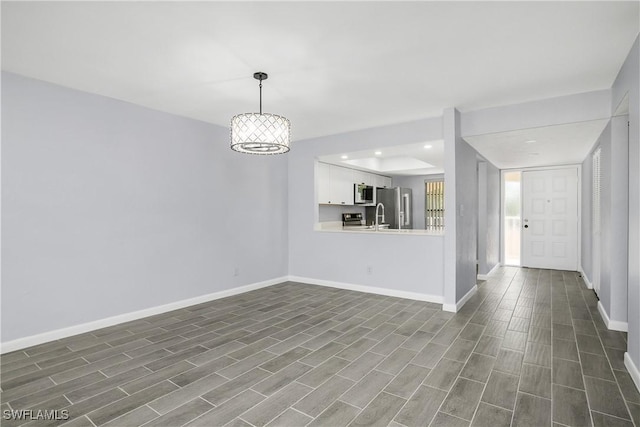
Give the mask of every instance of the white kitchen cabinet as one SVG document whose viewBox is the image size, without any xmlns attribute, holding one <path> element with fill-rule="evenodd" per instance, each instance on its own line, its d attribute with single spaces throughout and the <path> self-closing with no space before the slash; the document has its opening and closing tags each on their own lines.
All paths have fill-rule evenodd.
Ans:
<svg viewBox="0 0 640 427">
<path fill-rule="evenodd" d="M 391 188 L 392 184 L 392 180 L 390 177 L 324 163 L 318 161 L 316 171 L 316 184 L 318 200 L 318 204 L 345 205 L 354 205 L 354 183 L 362 183 L 380 188 Z"/>
<path fill-rule="evenodd" d="M 326 204 L 330 203 L 331 197 L 331 168 L 329 164 L 317 162 L 316 179 L 318 202 L 320 204 Z"/>
<path fill-rule="evenodd" d="M 375 176 L 377 175 L 370 173 L 365 173 L 365 181 L 364 181 L 366 185 L 375 186 Z"/>
<path fill-rule="evenodd" d="M 384 176 L 380 175 L 375 175 L 375 186 L 379 188 L 391 188 L 392 186 L 392 179 L 389 177 Z"/>
<path fill-rule="evenodd" d="M 363 184 L 367 184 L 368 176 L 369 174 L 363 171 L 357 170 L 353 170 L 353 173 L 354 183 L 360 184 L 365 183 Z"/>
<path fill-rule="evenodd" d="M 355 181 L 354 170 L 318 162 L 316 172 L 317 170 L 316 179 L 318 202 L 320 204 L 354 205 L 353 190 Z"/>
<path fill-rule="evenodd" d="M 353 174 L 354 170 L 331 165 L 331 204 L 352 205 L 354 204 L 354 197 L 353 193 L 354 189 L 354 178 Z"/>
<path fill-rule="evenodd" d="M 375 179 L 376 175 L 374 174 L 363 171 L 357 170 L 353 170 L 354 183 L 363 184 L 363 183 L 366 185 L 375 186 L 376 182 Z"/>
</svg>

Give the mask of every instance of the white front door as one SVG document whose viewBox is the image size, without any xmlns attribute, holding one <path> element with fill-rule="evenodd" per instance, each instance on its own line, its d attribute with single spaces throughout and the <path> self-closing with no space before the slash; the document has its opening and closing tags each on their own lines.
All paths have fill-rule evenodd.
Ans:
<svg viewBox="0 0 640 427">
<path fill-rule="evenodd" d="M 577 271 L 578 208 L 577 204 L 578 188 L 578 172 L 577 167 L 522 172 L 523 199 L 522 244 L 522 265 L 526 267 Z"/>
</svg>

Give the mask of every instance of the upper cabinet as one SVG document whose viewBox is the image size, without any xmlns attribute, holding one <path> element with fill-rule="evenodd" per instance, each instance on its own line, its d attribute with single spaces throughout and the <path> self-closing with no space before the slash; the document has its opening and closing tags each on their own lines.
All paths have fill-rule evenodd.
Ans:
<svg viewBox="0 0 640 427">
<path fill-rule="evenodd" d="M 358 170 L 353 170 L 354 182 L 354 183 L 370 185 L 370 186 L 374 186 L 376 185 L 375 181 L 375 177 L 376 175 L 366 172 Z"/>
<path fill-rule="evenodd" d="M 331 198 L 330 203 L 345 205 L 354 205 L 354 183 L 353 170 L 351 169 L 344 168 L 331 165 Z"/>
<path fill-rule="evenodd" d="M 373 184 L 375 187 L 382 188 L 391 188 L 392 186 L 392 180 L 390 177 L 379 175 L 374 175 L 375 183 Z"/>
<path fill-rule="evenodd" d="M 316 180 L 318 204 L 346 205 L 354 205 L 354 183 L 362 183 L 377 187 L 391 187 L 392 183 L 391 178 L 362 171 L 342 167 L 325 163 L 318 162 L 316 170 Z"/>
<path fill-rule="evenodd" d="M 316 181 L 317 189 L 318 203 L 323 204 L 329 204 L 331 200 L 331 167 L 329 164 L 323 163 L 318 162 L 316 170 Z"/>
<path fill-rule="evenodd" d="M 354 205 L 353 189 L 354 179 L 353 170 L 323 163 L 318 162 L 316 180 L 318 195 L 318 204 Z"/>
</svg>

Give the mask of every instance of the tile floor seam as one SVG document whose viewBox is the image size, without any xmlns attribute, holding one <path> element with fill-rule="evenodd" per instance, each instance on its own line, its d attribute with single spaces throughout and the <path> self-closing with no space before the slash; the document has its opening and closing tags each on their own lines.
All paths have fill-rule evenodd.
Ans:
<svg viewBox="0 0 640 427">
<path fill-rule="evenodd" d="M 551 313 L 549 314 L 551 323 L 551 330 L 550 328 L 551 336 L 550 342 L 551 354 L 551 415 L 550 413 L 551 423 L 555 422 L 554 421 L 554 416 L 556 401 L 554 398 L 555 393 L 554 390 L 554 365 L 553 360 L 554 356 L 553 321 L 553 308 L 554 304 L 553 299 L 553 292 L 552 285 L 549 285 L 549 292 L 551 295 L 551 300 L 550 305 L 551 309 Z"/>
<path fill-rule="evenodd" d="M 633 423 L 633 420 L 628 419 L 619 417 L 615 415 L 610 414 L 595 410 L 590 410 L 593 412 L 604 415 L 608 417 L 619 419 L 619 420 L 630 421 Z"/>
<path fill-rule="evenodd" d="M 207 414 L 219 407 L 220 406 L 213 406 L 213 407 L 203 413 L 192 419 L 181 425 L 184 426 L 185 426 L 191 423 L 192 423 L 198 419 L 203 417 Z M 165 415 L 169 413 L 175 409 L 178 409 L 176 408 L 175 408 L 170 411 L 168 411 Z M 235 418 L 239 417 L 239 415 L 235 417 Z M 179 407 L 183 405 L 178 406 Z"/>
<path fill-rule="evenodd" d="M 126 391 L 122 389 L 122 386 L 116 386 L 115 389 L 117 389 L 121 391 L 126 395 L 125 397 L 131 396 L 131 394 L 126 392 Z M 151 387 L 154 385 L 150 386 Z"/>
<path fill-rule="evenodd" d="M 483 384 L 483 388 L 481 393 L 480 394 L 480 398 L 477 405 L 471 418 L 470 425 L 474 420 L 481 403 L 482 403 L 482 398 L 486 390 L 488 382 L 489 382 L 489 377 L 487 377 L 487 381 Z M 477 345 L 476 343 L 476 348 L 479 343 L 479 340 Z M 486 327 L 485 325 L 485 329 L 486 331 Z"/>
<path fill-rule="evenodd" d="M 158 416 L 153 419 L 156 419 L 161 416 L 163 415 L 161 414 L 150 406 L 149 407 L 149 402 L 144 405 L 145 406 L 157 414 Z M 153 420 L 148 420 L 151 421 Z M 193 400 L 195 400 L 194 398 Z"/>
<path fill-rule="evenodd" d="M 313 416 L 295 408 L 296 407 L 291 406 L 287 409 L 290 409 L 299 413 L 306 416 L 310 417 L 314 420 L 318 417 L 315 417 Z M 340 399 L 339 398 L 339 397 L 334 401 L 334 402 Z M 341 394 L 340 396 L 342 396 Z"/>
<path fill-rule="evenodd" d="M 472 350 L 465 360 L 463 367 L 460 370 L 457 376 L 453 382 L 450 388 L 446 393 L 446 394 L 443 399 L 433 417 L 430 423 L 431 425 L 437 416 L 438 413 L 441 412 L 442 407 L 448 398 L 456 382 L 461 378 L 461 374 L 469 359 L 471 354 L 473 354 L 473 350 L 475 350 L 479 344 L 480 338 L 479 338 Z M 479 406 L 485 389 L 486 389 L 486 384 L 488 383 L 488 379 L 487 378 L 487 383 L 484 383 L 483 389 L 478 400 L 478 402 L 471 417 L 471 420 L 468 421 L 469 425 L 471 424 Z M 435 369 L 435 368 L 440 361 L 446 358 L 448 360 L 452 360 L 445 357 L 446 352 L 445 351 L 439 360 L 436 364 L 433 369 Z M 486 300 L 487 296 L 485 296 L 480 302 L 479 306 Z M 464 325 L 463 327 L 459 333 L 456 337 L 456 339 L 458 338 L 464 328 Z M 483 328 L 483 335 L 487 328 L 487 327 L 486 324 Z M 478 309 L 477 309 L 473 312 L 473 316 L 476 312 L 477 314 Z M 468 321 L 465 325 L 469 323 Z M 439 388 L 435 387 L 433 387 L 437 389 Z M 454 343 L 452 342 L 451 346 Z M 495 313 L 495 309 L 494 312 L 492 313 Z M 501 300 L 502 302 L 502 297 Z M 498 305 L 500 304 L 499 302 Z M 472 318 L 471 316 L 470 319 Z M 426 382 L 426 377 L 425 380 Z M 447 414 L 450 415 L 452 414 Z"/>
<path fill-rule="evenodd" d="M 359 410 L 357 411 L 362 411 L 362 409 L 358 407 L 343 400 L 338 399 L 338 400 L 335 401 L 340 401 L 342 403 L 352 407 L 355 409 Z M 356 417 L 354 419 L 358 417 L 356 415 Z"/>
<path fill-rule="evenodd" d="M 518 394 L 520 390 L 520 387 L 522 375 L 522 363 L 521 361 L 520 368 L 518 379 L 518 383 L 516 387 L 516 392 L 514 397 L 513 408 L 511 409 L 512 413 L 510 425 L 513 426 L 517 411 L 518 398 Z M 539 272 L 536 281 L 536 294 L 537 296 L 538 289 L 537 285 L 539 280 Z M 527 283 L 527 278 L 525 278 L 525 283 Z M 519 296 L 522 291 L 520 288 Z M 533 322 L 530 318 L 530 324 Z M 526 351 L 526 343 L 525 345 L 525 353 Z M 510 287 L 513 283 L 513 280 L 510 285 Z M 524 352 L 523 357 L 522 361 L 524 360 Z M 510 319 L 509 324 L 510 326 L 511 321 Z M 508 331 L 508 325 L 507 328 Z M 528 332 L 527 335 L 528 337 Z"/>
<path fill-rule="evenodd" d="M 610 369 L 614 377 L 615 382 L 617 387 L 630 419 L 634 426 L 636 422 L 632 414 L 631 408 L 628 403 L 616 376 L 608 354 L 605 346 L 600 335 L 596 330 L 597 337 L 602 347 L 604 354 L 604 356 L 607 361 L 607 365 Z M 586 380 L 585 383 L 585 393 L 587 396 L 587 402 L 589 406 L 591 418 L 593 423 L 593 417 L 591 413 L 592 409 L 588 399 L 588 393 L 586 389 Z M 593 314 L 588 309 L 591 320 L 595 328 L 595 320 Z M 581 294 L 582 298 L 587 306 L 586 301 L 582 292 Z M 596 297 L 599 299 L 596 293 Z M 575 330 L 575 324 L 574 326 L 574 332 Z M 582 372 L 585 378 L 584 372 Z M 602 412 L 596 411 L 594 411 L 600 413 Z M 605 414 L 611 416 L 611 414 Z M 591 378 L 595 378 L 590 376 L 589 376 Z M 576 340 L 577 342 L 577 335 Z"/>
<path fill-rule="evenodd" d="M 92 426 L 97 427 L 97 426 L 86 414 L 84 415 L 83 415 L 89 422 Z"/>
<path fill-rule="evenodd" d="M 276 419 L 290 408 L 291 408 L 301 401 L 303 399 L 315 391 L 315 389 L 311 389 L 313 390 L 306 393 L 292 403 L 274 416 L 274 417 L 268 420 L 265 424 L 266 425 Z M 270 398 L 274 396 L 286 388 L 290 386 L 291 383 L 286 386 L 256 404 L 242 413 L 235 418 L 241 417 L 241 415 L 255 408 Z M 309 386 L 303 385 L 303 386 L 311 388 Z"/>
<path fill-rule="evenodd" d="M 258 384 L 254 384 L 247 389 L 250 390 L 265 397 L 265 399 L 270 397 L 270 395 L 267 395 L 262 393 L 258 391 L 253 388 L 253 387 Z M 271 397 L 272 396 L 281 390 L 281 389 L 273 393 L 272 393 Z M 269 378 L 268 376 L 265 380 Z"/>
<path fill-rule="evenodd" d="M 104 408 L 112 404 L 120 401 L 124 399 L 129 396 L 124 396 L 122 397 L 107 403 L 103 405 L 93 409 L 92 410 L 85 413 L 77 418 L 81 418 L 83 415 L 84 416 L 88 419 L 89 419 L 92 424 L 97 425 L 93 421 L 89 415 L 95 413 L 95 412 Z M 120 387 L 116 387 L 114 388 L 118 388 Z"/>
<path fill-rule="evenodd" d="M 231 420 L 223 426 L 223 427 L 228 425 L 232 423 L 235 419 L 238 419 L 248 424 L 249 426 L 256 427 L 255 425 L 248 421 L 244 419 L 239 415 L 240 416 L 238 416 L 232 420 Z"/>
<path fill-rule="evenodd" d="M 577 335 L 575 331 L 575 327 L 574 320 L 572 314 L 571 306 L 569 304 L 569 313 L 571 317 L 571 327 L 573 331 L 573 335 L 575 340 L 576 350 L 578 358 L 578 362 L 580 366 L 580 371 L 581 379 L 585 387 L 584 392 L 586 400 L 589 417 L 592 426 L 594 425 L 592 412 L 591 405 L 589 401 L 589 396 L 584 378 L 582 359 L 580 352 L 578 348 Z M 564 280 L 564 274 L 563 277 L 563 285 L 565 294 L 567 297 L 567 301 L 569 301 L 569 296 L 566 288 L 566 284 Z M 581 299 L 586 307 L 586 301 L 584 300 L 584 296 L 581 292 Z"/>
<path fill-rule="evenodd" d="M 464 419 L 457 416 L 446 413 L 445 414 L 447 415 L 460 420 L 470 425 L 472 423 L 469 421 Z M 436 418 L 437 418 L 437 414 L 441 411 L 437 411 L 435 415 L 431 421 L 429 425 L 430 427 L 434 425 L 433 424 Z"/>
<path fill-rule="evenodd" d="M 487 382 L 483 383 L 482 393 L 481 391 L 480 396 L 480 397 L 471 417 L 471 419 L 469 422 L 470 426 L 471 424 L 475 418 L 478 410 L 482 401 L 482 396 L 483 396 L 487 386 L 489 378 L 487 378 Z M 461 374 L 463 369 L 464 371 L 464 366 L 461 372 Z M 448 398 L 448 393 L 445 399 L 445 401 L 447 396 Z"/>
</svg>

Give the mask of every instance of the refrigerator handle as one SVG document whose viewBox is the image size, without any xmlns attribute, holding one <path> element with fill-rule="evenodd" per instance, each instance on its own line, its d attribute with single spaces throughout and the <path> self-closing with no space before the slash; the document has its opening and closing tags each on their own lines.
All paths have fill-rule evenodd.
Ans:
<svg viewBox="0 0 640 427">
<path fill-rule="evenodd" d="M 404 218 L 405 220 L 404 225 L 409 225 L 410 223 L 410 214 L 411 210 L 409 194 L 405 194 L 403 195 L 404 201 Z"/>
</svg>

